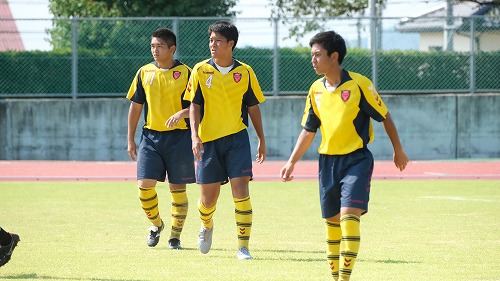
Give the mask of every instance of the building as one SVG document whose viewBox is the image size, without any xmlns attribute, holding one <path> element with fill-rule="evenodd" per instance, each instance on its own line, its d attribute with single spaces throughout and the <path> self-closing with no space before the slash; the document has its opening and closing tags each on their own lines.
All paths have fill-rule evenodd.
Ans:
<svg viewBox="0 0 500 281">
<path fill-rule="evenodd" d="M 22 39 L 18 30 L 16 23 L 13 19 L 12 13 L 8 3 L 8 1 L 0 1 L 0 51 L 21 51 L 25 50 Z"/>
<path fill-rule="evenodd" d="M 452 9 L 451 17 L 447 18 L 447 12 L 445 4 L 424 12 L 415 17 L 409 18 L 404 18 L 396 25 L 395 29 L 400 32 L 407 33 L 415 33 L 419 34 L 419 48 L 421 51 L 438 50 L 449 50 L 470 52 L 472 47 L 480 51 L 496 51 L 500 50 L 500 13 L 500 7 L 492 5 L 481 5 L 471 2 L 459 2 L 448 6 Z M 473 38 L 472 44 L 470 39 Z"/>
</svg>

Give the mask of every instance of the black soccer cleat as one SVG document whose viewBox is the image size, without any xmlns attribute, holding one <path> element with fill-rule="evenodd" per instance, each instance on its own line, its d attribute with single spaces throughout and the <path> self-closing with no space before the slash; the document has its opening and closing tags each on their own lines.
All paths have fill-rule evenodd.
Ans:
<svg viewBox="0 0 500 281">
<path fill-rule="evenodd" d="M 12 254 L 20 239 L 19 235 L 15 234 L 10 234 L 12 238 L 12 240 L 10 244 L 6 246 L 0 246 L 0 267 L 6 264 L 11 258 Z"/>
<path fill-rule="evenodd" d="M 149 233 L 147 241 L 147 245 L 150 247 L 155 247 L 158 243 L 160 239 L 160 235 L 162 230 L 164 229 L 164 224 L 162 220 L 161 222 L 161 226 L 159 227 L 155 226 L 151 226 L 149 229 L 150 233 Z"/>
<path fill-rule="evenodd" d="M 181 241 L 177 238 L 173 238 L 168 241 L 169 244 L 169 248 L 172 249 L 182 249 L 180 242 Z"/>
</svg>

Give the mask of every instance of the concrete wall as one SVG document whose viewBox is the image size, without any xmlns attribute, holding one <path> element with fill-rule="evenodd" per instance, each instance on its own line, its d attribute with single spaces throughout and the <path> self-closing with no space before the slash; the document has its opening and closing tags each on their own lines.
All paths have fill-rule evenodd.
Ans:
<svg viewBox="0 0 500 281">
<path fill-rule="evenodd" d="M 129 101 L 123 98 L 104 98 L 100 99 L 10 99 L 0 100 L 0 160 L 80 160 L 99 161 L 128 160 L 126 135 Z M 451 95 L 413 95 L 383 96 L 398 129 L 402 143 L 411 160 L 422 160 L 468 158 L 500 158 L 500 94 Z M 305 97 L 268 97 L 266 102 L 261 105 L 269 160 L 286 160 L 293 149 L 297 137 L 301 129 L 300 123 L 303 110 Z M 392 147 L 380 123 L 374 122 L 375 134 L 375 141 L 369 146 L 377 160 L 387 160 L 392 158 Z M 317 159 L 317 149 L 321 137 L 319 133 L 303 159 Z M 252 127 L 249 127 L 254 156 L 255 154 L 256 138 Z M 139 129 L 135 140 L 139 141 Z"/>
</svg>

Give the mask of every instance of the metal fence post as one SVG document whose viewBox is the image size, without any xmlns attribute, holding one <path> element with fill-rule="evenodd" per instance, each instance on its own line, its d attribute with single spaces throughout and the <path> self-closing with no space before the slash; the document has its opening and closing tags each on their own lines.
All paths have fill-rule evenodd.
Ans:
<svg viewBox="0 0 500 281">
<path fill-rule="evenodd" d="M 175 17 L 174 19 L 173 17 L 172 27 L 172 31 L 175 33 L 173 34 L 179 35 L 179 18 Z M 174 58 L 178 60 L 181 55 L 180 54 L 179 48 L 177 48 L 175 53 L 174 54 Z M 178 35 L 176 39 L 177 46 L 183 46 L 179 42 L 181 38 Z"/>
<path fill-rule="evenodd" d="M 375 0 L 371 0 L 369 1 L 370 11 L 370 46 L 371 50 L 372 66 L 372 75 L 371 79 L 376 89 L 377 85 L 377 29 L 376 22 L 377 24 L 376 11 L 376 4 Z"/>
<path fill-rule="evenodd" d="M 273 58 L 273 95 L 278 95 L 279 91 L 279 43 L 278 39 L 279 33 L 278 34 L 279 26 L 279 18 L 273 18 L 274 26 L 274 37 Z"/>
<path fill-rule="evenodd" d="M 476 90 L 476 48 L 475 27 L 476 18 L 471 16 L 470 21 L 471 21 L 470 26 L 470 90 L 471 94 L 474 94 Z"/>
<path fill-rule="evenodd" d="M 76 99 L 78 95 L 78 18 L 73 18 L 71 19 L 72 23 L 72 45 L 71 68 L 71 83 L 72 85 L 71 90 L 71 94 L 73 99 Z"/>
</svg>

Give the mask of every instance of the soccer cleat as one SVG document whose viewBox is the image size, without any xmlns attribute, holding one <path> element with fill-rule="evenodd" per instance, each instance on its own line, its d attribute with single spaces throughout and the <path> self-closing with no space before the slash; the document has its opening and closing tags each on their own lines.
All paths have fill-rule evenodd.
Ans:
<svg viewBox="0 0 500 281">
<path fill-rule="evenodd" d="M 182 249 L 180 242 L 181 241 L 177 238 L 173 238 L 168 241 L 169 244 L 169 248 L 172 249 Z"/>
<path fill-rule="evenodd" d="M 213 228 L 206 228 L 202 227 L 199 232 L 198 242 L 198 246 L 201 253 L 205 254 L 209 252 L 212 244 L 212 242 Z"/>
<path fill-rule="evenodd" d="M 158 243 L 160 239 L 160 235 L 162 230 L 164 229 L 164 224 L 162 220 L 161 222 L 161 226 L 159 227 L 155 226 L 151 226 L 149 229 L 150 232 L 147 241 L 147 245 L 150 247 L 155 247 Z"/>
<path fill-rule="evenodd" d="M 6 246 L 0 246 L 0 267 L 6 264 L 10 259 L 15 248 L 20 240 L 20 237 L 16 234 L 11 234 L 12 240 L 10 244 Z"/>
<path fill-rule="evenodd" d="M 237 257 L 240 260 L 246 260 L 253 259 L 249 251 L 246 247 L 242 247 L 238 250 Z"/>
</svg>

